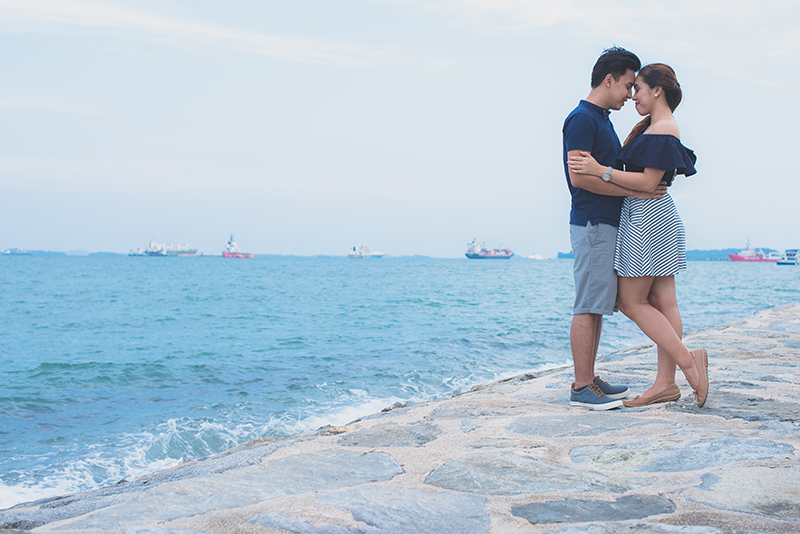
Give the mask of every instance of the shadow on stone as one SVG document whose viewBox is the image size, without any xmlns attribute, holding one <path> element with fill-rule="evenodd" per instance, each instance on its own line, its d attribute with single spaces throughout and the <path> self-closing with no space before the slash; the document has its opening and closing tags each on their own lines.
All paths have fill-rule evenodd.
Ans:
<svg viewBox="0 0 800 534">
<path fill-rule="evenodd" d="M 762 398 L 756 395 L 749 395 L 728 391 L 721 391 L 713 384 L 706 405 L 702 408 L 697 408 L 692 394 L 684 401 L 671 405 L 668 409 L 679 412 L 688 412 L 709 415 L 716 415 L 729 420 L 734 418 L 749 421 L 795 421 L 800 420 L 800 405 L 792 403 L 787 403 L 776 400 Z"/>
</svg>

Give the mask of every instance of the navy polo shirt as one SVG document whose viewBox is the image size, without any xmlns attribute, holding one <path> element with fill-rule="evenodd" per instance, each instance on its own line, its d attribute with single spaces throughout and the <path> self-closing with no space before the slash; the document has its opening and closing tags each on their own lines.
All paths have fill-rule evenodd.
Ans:
<svg viewBox="0 0 800 534">
<path fill-rule="evenodd" d="M 567 183 L 572 197 L 570 217 L 570 224 L 584 226 L 590 221 L 592 225 L 603 223 L 618 227 L 623 197 L 600 195 L 573 186 L 570 180 L 567 162 L 569 150 L 581 150 L 590 151 L 592 155 L 600 164 L 617 168 L 617 158 L 621 147 L 619 139 L 609 118 L 609 111 L 587 101 L 582 100 L 566 119 L 562 130 L 563 138 L 563 160 Z"/>
</svg>

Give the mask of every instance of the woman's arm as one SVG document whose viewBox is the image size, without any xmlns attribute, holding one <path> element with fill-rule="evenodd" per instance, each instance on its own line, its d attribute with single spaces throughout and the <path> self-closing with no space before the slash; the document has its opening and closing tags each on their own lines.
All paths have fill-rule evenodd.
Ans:
<svg viewBox="0 0 800 534">
<path fill-rule="evenodd" d="M 664 176 L 664 170 L 649 167 L 639 173 L 612 169 L 610 183 L 615 184 L 630 190 L 652 193 L 656 190 Z M 569 153 L 568 164 L 571 174 L 582 175 L 587 175 L 599 177 L 606 173 L 607 167 L 599 164 L 588 152 L 582 151 L 574 151 L 578 154 Z"/>
<path fill-rule="evenodd" d="M 569 171 L 570 181 L 574 187 L 581 188 L 596 194 L 611 196 L 632 196 L 641 199 L 661 199 L 666 193 L 666 186 L 657 184 L 650 191 L 646 191 L 628 188 L 619 184 L 602 181 L 599 177 L 606 171 L 606 167 L 600 166 L 591 156 L 589 152 L 575 151 L 568 151 L 569 160 L 581 153 L 586 154 L 591 161 L 601 168 L 600 172 L 596 175 L 586 172 L 578 173 L 573 170 L 572 165 L 569 166 Z"/>
</svg>

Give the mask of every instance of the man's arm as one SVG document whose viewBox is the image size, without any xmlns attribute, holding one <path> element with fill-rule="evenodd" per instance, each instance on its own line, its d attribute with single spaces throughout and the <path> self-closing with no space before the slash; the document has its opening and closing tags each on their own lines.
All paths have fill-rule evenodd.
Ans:
<svg viewBox="0 0 800 534">
<path fill-rule="evenodd" d="M 570 181 L 574 187 L 580 188 L 596 194 L 608 196 L 630 196 L 642 199 L 662 198 L 667 189 L 662 185 L 652 193 L 638 191 L 626 188 L 619 185 L 604 181 L 598 176 L 594 176 L 586 174 L 575 174 L 570 168 L 569 173 Z M 590 155 L 589 151 L 574 150 L 570 150 L 567 156 L 579 156 L 582 152 Z"/>
</svg>

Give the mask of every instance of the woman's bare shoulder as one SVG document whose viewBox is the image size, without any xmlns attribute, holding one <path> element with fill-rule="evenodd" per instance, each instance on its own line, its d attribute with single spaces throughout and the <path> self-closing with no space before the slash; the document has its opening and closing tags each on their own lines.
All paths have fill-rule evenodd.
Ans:
<svg viewBox="0 0 800 534">
<path fill-rule="evenodd" d="M 679 139 L 680 139 L 680 133 L 678 125 L 674 118 L 670 118 L 668 119 L 660 120 L 649 126 L 646 133 L 657 135 L 671 135 Z"/>
</svg>

